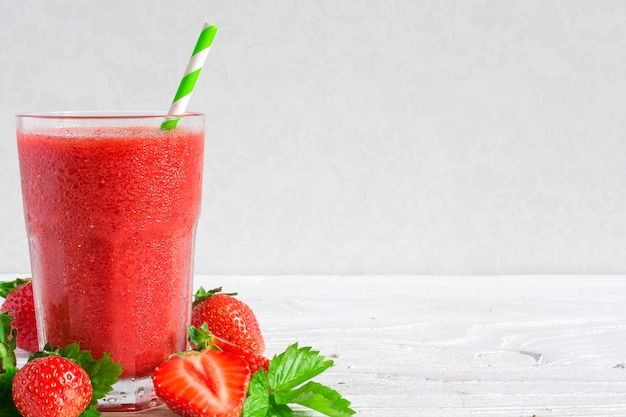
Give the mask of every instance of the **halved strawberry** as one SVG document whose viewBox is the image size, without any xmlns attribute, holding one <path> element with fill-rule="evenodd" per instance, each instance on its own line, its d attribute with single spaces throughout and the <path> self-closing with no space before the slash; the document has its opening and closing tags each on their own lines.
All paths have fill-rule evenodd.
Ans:
<svg viewBox="0 0 626 417">
<path fill-rule="evenodd" d="M 221 288 L 207 291 L 200 287 L 194 298 L 191 322 L 194 327 L 200 327 L 203 323 L 207 323 L 209 330 L 216 336 L 240 347 L 245 350 L 257 355 L 263 355 L 265 348 L 265 343 L 257 319 L 249 306 L 243 302 L 233 297 L 237 293 L 229 294 L 220 292 Z"/>
<path fill-rule="evenodd" d="M 191 351 L 174 355 L 157 367 L 152 376 L 156 394 L 172 411 L 186 417 L 228 417 L 239 416 L 243 407 L 251 374 L 250 370 L 245 361 L 239 357 L 225 352 L 213 350 L 206 350 L 201 352 Z"/>
</svg>

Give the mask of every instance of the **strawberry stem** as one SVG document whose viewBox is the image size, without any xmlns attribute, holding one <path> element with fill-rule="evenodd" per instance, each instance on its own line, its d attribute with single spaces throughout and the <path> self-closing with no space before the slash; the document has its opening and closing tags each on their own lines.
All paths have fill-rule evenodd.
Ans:
<svg viewBox="0 0 626 417">
<path fill-rule="evenodd" d="M 214 342 L 215 336 L 209 331 L 207 323 L 203 323 L 199 328 L 188 324 L 187 326 L 188 334 L 189 339 L 193 346 L 195 346 L 193 350 L 197 351 L 212 350 L 221 350 Z"/>
<path fill-rule="evenodd" d="M 194 295 L 194 299 L 192 305 L 193 308 L 204 300 L 222 292 L 222 287 L 218 287 L 207 291 L 201 286 Z M 238 294 L 235 292 L 233 293 L 222 293 L 231 296 L 235 296 Z"/>
</svg>

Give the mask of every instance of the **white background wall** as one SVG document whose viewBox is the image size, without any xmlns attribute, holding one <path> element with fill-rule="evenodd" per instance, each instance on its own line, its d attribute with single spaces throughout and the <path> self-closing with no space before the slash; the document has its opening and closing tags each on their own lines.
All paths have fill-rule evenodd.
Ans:
<svg viewBox="0 0 626 417">
<path fill-rule="evenodd" d="M 69 110 L 167 110 L 204 20 L 220 28 L 189 108 L 208 114 L 203 211 L 197 234 L 196 273 L 306 273 L 510 273 L 626 273 L 626 0 L 531 0 L 519 1 L 409 0 L 127 1 L 64 1 L 0 1 L 0 216 L 0 272 L 29 272 L 19 185 L 13 114 L 24 111 Z"/>
</svg>

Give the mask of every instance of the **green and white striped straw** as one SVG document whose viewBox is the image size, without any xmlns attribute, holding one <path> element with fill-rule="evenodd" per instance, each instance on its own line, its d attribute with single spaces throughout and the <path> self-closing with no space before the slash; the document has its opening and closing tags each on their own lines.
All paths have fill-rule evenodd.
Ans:
<svg viewBox="0 0 626 417">
<path fill-rule="evenodd" d="M 168 117 L 161 125 L 161 129 L 173 129 L 177 124 L 179 120 L 178 116 L 184 114 L 199 75 L 205 62 L 217 30 L 216 26 L 205 23 L 188 64 L 173 101 L 168 112 Z"/>
</svg>

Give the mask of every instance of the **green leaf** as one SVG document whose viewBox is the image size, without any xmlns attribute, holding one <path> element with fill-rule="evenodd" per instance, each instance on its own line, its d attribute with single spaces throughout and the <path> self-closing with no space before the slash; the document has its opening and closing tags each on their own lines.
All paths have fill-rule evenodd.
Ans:
<svg viewBox="0 0 626 417">
<path fill-rule="evenodd" d="M 7 312 L 0 314 L 0 408 L 0 416 L 5 417 L 21 417 L 16 408 L 12 398 L 12 382 L 14 377 L 18 370 L 16 366 L 16 359 L 15 352 L 17 331 L 11 328 L 12 317 Z"/>
<path fill-rule="evenodd" d="M 330 417 L 347 417 L 356 414 L 354 410 L 350 409 L 350 401 L 345 399 L 335 390 L 331 388 L 315 382 L 309 382 L 298 389 L 280 393 L 276 393 L 274 397 L 277 404 L 285 404 L 290 403 L 295 404 L 299 404 L 319 412 Z"/>
<path fill-rule="evenodd" d="M 92 404 L 91 404 L 78 416 L 81 417 L 97 417 L 101 416 L 101 412 L 97 410 L 96 406 Z"/>
<path fill-rule="evenodd" d="M 8 312 L 0 313 L 0 369 L 7 370 L 16 366 L 16 358 L 15 354 L 17 333 L 16 329 L 12 329 L 11 324 L 13 319 Z"/>
<path fill-rule="evenodd" d="M 92 382 L 93 392 L 93 398 L 96 400 L 103 398 L 108 393 L 112 390 L 112 386 L 118 381 L 118 378 L 121 373 L 121 365 L 116 363 L 110 358 L 110 354 L 108 352 L 103 355 L 103 357 L 97 360 L 90 358 L 89 362 L 78 363 L 83 366 L 89 375 Z"/>
<path fill-rule="evenodd" d="M 350 407 L 350 402 L 344 398 L 334 389 L 309 380 L 316 376 L 333 365 L 333 361 L 326 359 L 310 347 L 298 347 L 298 343 L 290 345 L 283 353 L 275 356 L 271 361 L 268 372 L 261 370 L 254 374 L 249 385 L 246 401 L 243 408 L 242 417 L 285 417 L 308 416 L 300 411 L 295 414 L 288 404 L 296 404 L 330 417 L 349 417 L 356 413 Z"/>
<path fill-rule="evenodd" d="M 269 387 L 266 373 L 264 369 L 259 369 L 253 376 L 250 381 L 247 395 L 242 412 L 242 417 L 265 417 L 267 416 L 270 404 L 269 399 Z"/>
<path fill-rule="evenodd" d="M 270 407 L 267 414 L 267 417 L 293 417 L 294 415 L 293 410 L 288 406 L 284 404 L 276 404 L 273 398 L 274 397 L 270 397 Z"/>
<path fill-rule="evenodd" d="M 290 390 L 320 374 L 335 363 L 331 360 L 327 360 L 317 351 L 313 351 L 311 347 L 305 347 L 299 348 L 297 343 L 289 346 L 286 351 L 274 357 L 270 362 L 268 375 L 269 381 L 269 385 L 273 392 L 280 392 Z"/>
<path fill-rule="evenodd" d="M 0 374 L 0 416 L 5 417 L 21 417 L 14 404 L 12 397 L 12 382 L 14 377 L 18 370 L 14 367 L 8 369 L 4 369 L 4 372 Z"/>
<path fill-rule="evenodd" d="M 31 280 L 31 278 L 18 278 L 12 281 L 6 281 L 0 282 L 0 297 L 5 298 L 7 297 L 8 293 L 20 285 L 21 285 Z"/>
</svg>

